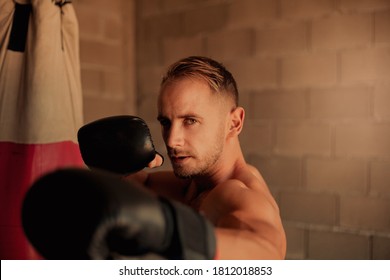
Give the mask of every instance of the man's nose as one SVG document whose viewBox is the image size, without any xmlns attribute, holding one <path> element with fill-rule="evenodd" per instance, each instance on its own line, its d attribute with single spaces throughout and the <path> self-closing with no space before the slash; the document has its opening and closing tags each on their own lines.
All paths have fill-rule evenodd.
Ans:
<svg viewBox="0 0 390 280">
<path fill-rule="evenodd" d="M 183 131 L 179 125 L 176 125 L 172 124 L 168 130 L 167 128 L 165 139 L 165 144 L 170 148 L 175 148 L 183 146 L 184 142 L 184 138 Z"/>
</svg>

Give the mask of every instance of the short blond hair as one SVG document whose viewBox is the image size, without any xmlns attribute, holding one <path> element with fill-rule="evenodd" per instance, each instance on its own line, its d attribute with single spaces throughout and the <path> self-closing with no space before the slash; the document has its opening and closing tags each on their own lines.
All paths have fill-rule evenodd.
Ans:
<svg viewBox="0 0 390 280">
<path fill-rule="evenodd" d="M 211 90 L 217 93 L 225 94 L 225 96 L 231 98 L 236 106 L 238 106 L 239 97 L 238 96 L 238 89 L 234 77 L 221 63 L 207 57 L 197 56 L 191 56 L 180 60 L 171 65 L 161 82 L 161 88 L 164 88 L 168 84 L 176 80 L 183 78 L 197 78 L 203 79 L 209 86 Z"/>
</svg>

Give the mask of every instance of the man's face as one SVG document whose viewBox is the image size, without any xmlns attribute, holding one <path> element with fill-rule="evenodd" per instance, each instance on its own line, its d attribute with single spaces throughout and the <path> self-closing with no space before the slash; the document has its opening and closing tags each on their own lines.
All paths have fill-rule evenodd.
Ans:
<svg viewBox="0 0 390 280">
<path fill-rule="evenodd" d="M 180 79 L 165 86 L 160 94 L 158 102 L 159 120 L 161 124 L 162 134 L 175 174 L 179 177 L 184 178 L 188 178 L 205 175 L 212 171 L 219 159 L 224 147 L 226 127 L 226 114 L 222 100 L 213 94 L 207 83 L 201 80 L 193 79 Z"/>
</svg>

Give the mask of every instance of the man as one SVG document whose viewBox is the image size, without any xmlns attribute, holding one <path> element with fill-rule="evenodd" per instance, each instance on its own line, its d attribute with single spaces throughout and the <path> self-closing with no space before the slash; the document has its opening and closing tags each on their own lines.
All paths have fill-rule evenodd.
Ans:
<svg viewBox="0 0 390 280">
<path fill-rule="evenodd" d="M 163 137 L 174 172 L 144 172 L 145 165 L 151 168 L 160 166 L 163 160 L 154 149 L 149 130 L 142 119 L 132 116 L 114 116 L 95 121 L 82 127 L 78 133 L 80 148 L 84 161 L 92 170 L 70 168 L 56 171 L 43 176 L 31 186 L 24 200 L 22 212 L 22 224 L 29 240 L 45 259 L 104 259 L 155 257 L 169 259 L 284 259 L 286 249 L 286 240 L 277 205 L 258 170 L 246 163 L 241 150 L 238 137 L 243 127 L 245 114 L 244 109 L 238 106 L 238 92 L 233 76 L 220 64 L 205 57 L 189 57 L 174 64 L 163 79 L 158 100 L 158 119 L 161 124 Z"/>
<path fill-rule="evenodd" d="M 158 119 L 161 125 L 162 134 L 174 172 L 151 172 L 141 171 L 127 177 L 138 181 L 160 195 L 183 202 L 201 213 L 212 222 L 215 228 L 217 254 L 219 259 L 284 259 L 286 250 L 286 240 L 277 205 L 259 171 L 254 167 L 246 163 L 239 142 L 239 135 L 244 125 L 245 113 L 244 109 L 238 106 L 238 91 L 233 75 L 217 62 L 206 57 L 188 57 L 177 62 L 171 66 L 162 81 L 158 101 Z M 164 160 L 157 154 L 154 160 L 148 166 L 152 168 L 160 166 Z"/>
</svg>

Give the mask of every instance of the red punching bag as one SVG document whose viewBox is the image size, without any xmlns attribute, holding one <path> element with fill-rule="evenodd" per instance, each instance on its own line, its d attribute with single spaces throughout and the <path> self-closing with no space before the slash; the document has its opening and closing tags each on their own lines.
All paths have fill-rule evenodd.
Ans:
<svg viewBox="0 0 390 280">
<path fill-rule="evenodd" d="M 83 165 L 77 142 L 77 129 L 83 125 L 82 112 L 82 98 L 80 77 L 78 24 L 72 4 L 66 0 L 0 0 L 0 259 L 39 259 L 40 257 L 28 243 L 21 226 L 21 204 L 25 194 L 32 182 L 45 173 L 63 167 Z"/>
</svg>

